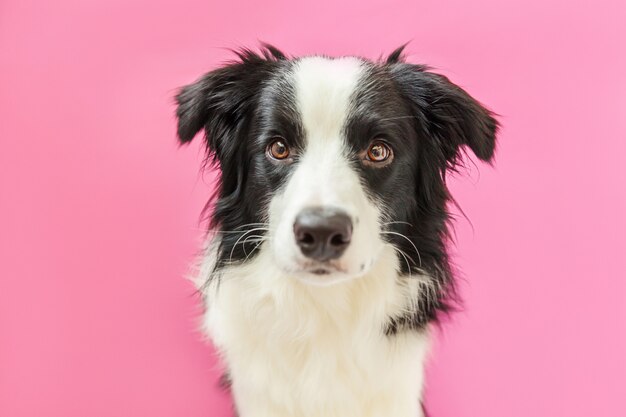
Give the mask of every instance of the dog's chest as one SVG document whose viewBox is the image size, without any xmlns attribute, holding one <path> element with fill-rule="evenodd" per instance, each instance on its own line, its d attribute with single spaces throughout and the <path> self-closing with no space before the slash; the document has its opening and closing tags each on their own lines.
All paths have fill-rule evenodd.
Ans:
<svg viewBox="0 0 626 417">
<path fill-rule="evenodd" d="M 417 409 L 417 396 L 421 389 L 423 362 L 427 346 L 426 334 L 410 333 L 388 337 L 383 334 L 383 326 L 392 309 L 401 308 L 401 296 L 391 281 L 361 279 L 350 285 L 313 289 L 276 278 L 265 277 L 261 286 L 258 277 L 235 273 L 225 277 L 210 293 L 206 322 L 207 329 L 221 352 L 233 377 L 235 397 L 247 397 L 237 403 L 258 408 L 273 407 L 269 412 L 287 415 L 318 416 L 348 415 L 377 416 L 377 408 L 388 411 L 391 405 L 400 416 Z M 399 399 L 414 398 L 413 404 Z M 362 410 L 362 414 L 353 414 L 356 410 Z"/>
</svg>

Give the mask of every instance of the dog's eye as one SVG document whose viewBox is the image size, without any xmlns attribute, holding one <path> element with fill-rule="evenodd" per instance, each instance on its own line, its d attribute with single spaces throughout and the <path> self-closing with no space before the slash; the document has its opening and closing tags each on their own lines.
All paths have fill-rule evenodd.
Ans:
<svg viewBox="0 0 626 417">
<path fill-rule="evenodd" d="M 286 143 L 284 139 L 280 138 L 277 138 L 269 144 L 267 148 L 267 155 L 276 160 L 283 160 L 289 157 L 290 153 L 289 148 Z"/>
<path fill-rule="evenodd" d="M 385 143 L 379 140 L 375 140 L 377 141 L 372 142 L 367 151 L 366 158 L 369 161 L 376 163 L 381 163 L 389 160 L 392 156 L 392 151 L 390 147 Z"/>
</svg>

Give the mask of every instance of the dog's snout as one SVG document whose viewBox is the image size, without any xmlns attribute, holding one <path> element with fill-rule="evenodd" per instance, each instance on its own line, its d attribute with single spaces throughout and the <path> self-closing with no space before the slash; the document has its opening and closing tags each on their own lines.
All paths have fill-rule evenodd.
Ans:
<svg viewBox="0 0 626 417">
<path fill-rule="evenodd" d="M 294 225 L 294 232 L 296 241 L 302 252 L 305 256 L 318 261 L 325 261 L 340 257 L 350 243 L 352 232 L 352 222 L 349 216 L 344 212 L 338 209 L 322 208 L 317 207 L 303 210 L 296 218 Z"/>
</svg>

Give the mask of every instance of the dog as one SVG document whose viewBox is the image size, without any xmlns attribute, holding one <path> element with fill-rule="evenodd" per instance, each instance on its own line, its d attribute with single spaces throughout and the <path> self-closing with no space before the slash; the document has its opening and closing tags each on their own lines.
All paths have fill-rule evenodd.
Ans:
<svg viewBox="0 0 626 417">
<path fill-rule="evenodd" d="M 204 130 L 208 162 L 219 168 L 221 174 L 210 207 L 209 233 L 196 278 L 206 309 L 202 326 L 214 343 L 227 369 L 237 414 L 242 417 L 422 417 L 423 376 L 431 326 L 457 305 L 453 270 L 445 247 L 450 237 L 450 204 L 454 202 L 446 185 L 446 174 L 458 168 L 467 149 L 483 162 L 493 161 L 499 125 L 494 114 L 462 89 L 424 65 L 407 63 L 403 46 L 377 61 L 356 57 L 309 56 L 294 58 L 265 43 L 258 51 L 239 49 L 235 60 L 203 76 L 176 94 L 178 140 L 184 145 Z"/>
</svg>

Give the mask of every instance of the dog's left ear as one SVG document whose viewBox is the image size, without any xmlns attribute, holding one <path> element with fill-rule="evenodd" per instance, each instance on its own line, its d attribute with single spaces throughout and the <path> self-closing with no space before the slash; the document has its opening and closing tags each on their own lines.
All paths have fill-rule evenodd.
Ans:
<svg viewBox="0 0 626 417">
<path fill-rule="evenodd" d="M 424 66 L 401 63 L 397 63 L 391 67 L 391 72 L 396 81 L 401 93 L 409 100 L 418 119 L 427 136 L 437 142 L 439 149 L 446 161 L 448 166 L 454 165 L 458 158 L 461 147 L 468 146 L 478 158 L 484 161 L 491 162 L 495 153 L 497 131 L 499 126 L 492 112 L 487 109 L 460 87 L 452 83 L 444 76 L 429 72 Z"/>
</svg>

